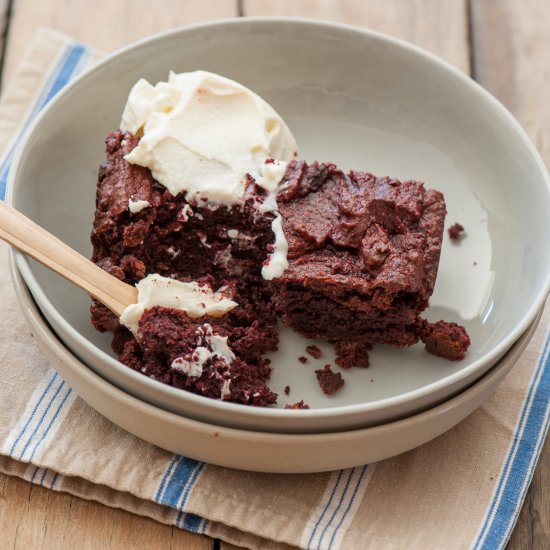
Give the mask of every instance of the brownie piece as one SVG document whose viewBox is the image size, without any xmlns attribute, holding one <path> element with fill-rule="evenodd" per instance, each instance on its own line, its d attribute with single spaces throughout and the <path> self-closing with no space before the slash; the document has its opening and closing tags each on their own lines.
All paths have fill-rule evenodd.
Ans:
<svg viewBox="0 0 550 550">
<path fill-rule="evenodd" d="M 132 285 L 152 272 L 182 281 L 197 281 L 208 284 L 214 289 L 225 287 L 239 306 L 223 317 L 226 330 L 231 329 L 231 342 L 239 341 L 240 352 L 233 350 L 242 363 L 236 363 L 233 370 L 242 369 L 244 378 L 250 378 L 251 369 L 257 368 L 260 373 L 258 379 L 250 383 L 250 388 L 260 387 L 269 375 L 270 369 L 265 366 L 261 355 L 277 348 L 278 336 L 275 328 L 276 318 L 270 290 L 261 275 L 261 268 L 275 239 L 270 226 L 274 214 L 257 215 L 257 204 L 263 201 L 263 192 L 250 180 L 244 203 L 240 206 L 211 208 L 207 203 L 188 203 L 182 193 L 174 197 L 154 179 L 148 169 L 128 163 L 123 157 L 137 145 L 139 138 L 127 132 L 115 131 L 106 139 L 106 160 L 100 167 L 97 190 L 95 218 L 91 238 L 93 246 L 93 261 L 111 274 Z M 113 347 L 122 362 L 143 373 L 172 385 L 207 395 L 217 396 L 215 384 L 206 391 L 203 380 L 184 383 L 182 377 L 170 369 L 172 359 L 161 349 L 165 344 L 164 324 L 177 319 L 183 322 L 185 314 L 171 310 L 156 311 L 154 317 L 159 326 L 153 326 L 145 315 L 142 330 L 154 336 L 143 338 L 139 345 L 130 333 L 106 307 L 95 300 L 91 308 L 92 322 L 99 331 L 114 331 Z M 260 398 L 245 397 L 245 390 L 237 392 L 237 382 L 232 382 L 234 389 L 226 399 L 242 403 L 265 404 L 272 401 L 274 393 L 264 399 L 264 390 L 260 390 Z M 147 354 L 143 353 L 143 341 L 152 343 L 157 338 L 160 346 Z M 149 205 L 134 213 L 129 209 L 129 202 L 144 201 Z M 231 380 L 238 380 L 233 371 Z M 257 389 L 250 389 L 252 396 Z"/>
<path fill-rule="evenodd" d="M 155 306 L 144 313 L 139 324 L 139 342 L 133 338 L 127 340 L 123 346 L 120 357 L 121 361 L 136 371 L 167 384 L 209 397 L 245 404 L 263 406 L 275 403 L 278 396 L 266 386 L 271 370 L 268 360 L 262 357 L 271 347 L 258 325 L 247 328 L 233 326 L 228 317 L 191 319 L 182 311 Z"/>
<path fill-rule="evenodd" d="M 464 235 L 465 228 L 459 223 L 454 223 L 448 230 L 449 238 L 453 241 L 457 241 L 461 240 Z"/>
<path fill-rule="evenodd" d="M 369 365 L 369 356 L 368 352 L 372 349 L 372 345 L 364 342 L 364 341 L 360 339 L 358 340 L 342 340 L 335 343 L 336 359 L 335 361 L 341 368 L 348 369 L 352 367 L 367 368 Z"/>
<path fill-rule="evenodd" d="M 304 403 L 304 401 L 302 400 L 298 402 L 293 404 L 285 404 L 284 408 L 293 410 L 291 409 L 300 410 L 298 409 L 306 410 L 310 408 L 308 404 Z"/>
<path fill-rule="evenodd" d="M 184 280 L 196 280 L 206 276 L 210 277 L 214 286 L 222 286 L 228 279 L 235 282 L 238 288 L 264 286 L 260 270 L 274 240 L 271 228 L 272 214 L 258 216 L 256 205 L 262 197 L 252 179 L 244 205 L 231 208 L 220 206 L 214 209 L 205 204 L 191 204 L 186 201 L 183 192 L 175 197 L 155 181 L 148 169 L 128 163 L 123 157 L 137 145 L 139 138 L 117 130 L 107 137 L 106 162 L 100 167 L 96 201 L 96 211 L 91 238 L 93 246 L 92 260 L 115 276 L 130 283 L 135 283 L 151 272 Z M 149 205 L 138 212 L 132 213 L 128 207 L 130 201 L 146 201 Z M 259 312 L 266 306 L 270 312 L 268 296 L 257 295 Z"/>
<path fill-rule="evenodd" d="M 345 382 L 340 373 L 334 373 L 331 369 L 330 365 L 327 364 L 322 368 L 315 371 L 319 384 L 322 390 L 326 395 L 330 395 L 334 393 L 344 386 Z"/>
<path fill-rule="evenodd" d="M 446 212 L 443 196 L 440 192 L 425 189 L 422 183 L 377 177 L 369 173 L 352 171 L 347 175 L 334 165 L 293 161 L 287 169 L 283 188 L 278 195 L 278 204 L 289 249 L 288 255 L 289 267 L 275 282 L 274 303 L 284 322 L 307 337 L 328 339 L 334 342 L 361 341 L 363 346 L 382 343 L 403 347 L 418 342 L 417 328 L 420 314 L 427 306 L 434 287 L 440 255 L 444 219 Z"/>
<path fill-rule="evenodd" d="M 274 214 L 257 215 L 257 203 L 263 200 L 261 191 L 251 179 L 243 205 L 230 208 L 223 205 L 211 209 L 206 203 L 187 203 L 183 192 L 174 197 L 162 186 L 155 181 L 148 169 L 128 163 L 123 157 L 137 145 L 139 138 L 117 130 L 107 137 L 106 162 L 100 167 L 96 201 L 96 210 L 92 233 L 93 261 L 114 275 L 131 283 L 137 282 L 150 272 L 192 280 L 207 276 L 212 277 L 214 285 L 220 286 L 230 277 L 242 286 L 263 284 L 261 273 L 262 265 L 274 240 L 271 224 Z M 129 210 L 129 200 L 147 202 L 149 206 L 135 213 Z"/>
<path fill-rule="evenodd" d="M 322 356 L 322 352 L 320 348 L 318 346 L 314 345 L 310 345 L 306 347 L 306 352 L 311 356 L 316 359 L 318 359 Z"/>
<path fill-rule="evenodd" d="M 438 321 L 437 323 L 430 323 L 424 320 L 419 326 L 419 332 L 420 338 L 425 345 L 427 351 L 435 355 L 454 361 L 463 359 L 468 348 L 471 342 L 465 328 L 453 322 Z"/>
</svg>

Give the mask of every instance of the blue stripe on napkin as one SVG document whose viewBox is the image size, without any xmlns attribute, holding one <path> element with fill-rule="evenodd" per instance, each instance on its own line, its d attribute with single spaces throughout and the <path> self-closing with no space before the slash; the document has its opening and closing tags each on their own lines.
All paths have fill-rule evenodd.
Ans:
<svg viewBox="0 0 550 550">
<path fill-rule="evenodd" d="M 18 459 L 22 460 L 24 457 L 28 448 L 33 441 L 37 433 L 43 425 L 44 421 L 51 409 L 53 405 L 64 388 L 65 384 L 64 381 L 60 380 L 60 383 L 55 390 L 46 407 L 35 426 L 31 434 L 27 437 L 22 450 L 18 458 Z M 45 395 L 44 393 L 40 400 L 41 403 Z M 31 419 L 35 416 L 33 415 Z"/>
<path fill-rule="evenodd" d="M 324 549 L 328 547 L 327 543 L 323 545 L 323 540 L 329 528 L 342 507 L 346 503 L 347 499 L 347 494 L 352 477 L 354 473 L 355 468 L 349 469 L 349 474 L 346 480 L 344 485 L 342 494 L 337 505 L 333 511 L 321 532 L 318 543 L 315 547 L 319 549 Z M 341 477 L 339 477 L 338 484 L 340 484 Z M 318 522 L 317 527 L 320 522 Z"/>
<path fill-rule="evenodd" d="M 344 521 L 350 510 L 353 504 L 360 486 L 364 478 L 365 473 L 367 469 L 367 466 L 363 466 L 360 470 L 359 478 L 354 487 L 350 497 L 347 500 L 347 505 L 338 523 L 334 529 L 328 545 L 328 549 L 332 549 L 337 534 Z"/>
<path fill-rule="evenodd" d="M 155 501 L 161 504 L 167 505 L 178 510 L 175 522 L 176 526 L 183 527 L 194 532 L 205 532 L 209 523 L 202 518 L 193 514 L 186 513 L 183 511 L 192 489 L 196 484 L 206 464 L 178 455 L 174 455 L 168 465 L 157 490 L 155 496 Z"/>
<path fill-rule="evenodd" d="M 346 470 L 339 471 L 335 481 L 330 481 L 333 485 L 332 489 L 319 516 L 312 529 L 307 544 L 307 550 L 332 550 L 335 546 L 335 541 L 339 531 L 349 514 L 361 486 L 364 481 L 366 471 L 370 466 L 366 465 L 361 467 L 357 467 Z M 338 543 L 335 547 L 340 547 Z M 336 497 L 339 493 L 340 497 Z"/>
<path fill-rule="evenodd" d="M 30 124 L 45 105 L 73 78 L 85 68 L 86 61 L 91 53 L 82 45 L 74 42 L 69 44 L 61 57 L 56 67 L 48 79 L 47 82 L 17 134 L 15 139 L 10 149 L 6 154 L 0 167 L 0 199 L 4 201 L 9 170 L 14 154 L 21 140 Z"/>
<path fill-rule="evenodd" d="M 22 429 L 16 438 L 9 452 L 10 456 L 15 458 L 15 450 L 22 437 L 24 436 L 30 424 L 33 420 L 35 416 L 38 409 L 42 403 L 58 376 L 58 372 L 54 372 L 49 383 L 35 405 L 29 417 L 25 423 Z"/>
<path fill-rule="evenodd" d="M 60 475 L 56 473 L 48 468 L 35 467 L 30 482 L 44 487 L 48 487 L 48 484 L 50 489 L 53 489 Z M 48 476 L 51 478 L 49 482 L 47 480 Z"/>
<path fill-rule="evenodd" d="M 527 394 L 512 446 L 510 450 L 484 523 L 474 546 L 474 550 L 491 550 L 503 548 L 507 541 L 515 524 L 536 465 L 550 422 L 550 336 L 546 341 L 540 360 Z"/>
<path fill-rule="evenodd" d="M 330 495 L 326 503 L 324 508 L 312 530 L 309 538 L 307 546 L 308 550 L 313 548 L 312 543 L 314 538 L 321 523 L 324 519 L 326 513 L 332 503 L 342 478 L 344 472 L 340 471 L 337 478 Z"/>
<path fill-rule="evenodd" d="M 32 461 L 37 451 L 44 440 L 51 430 L 63 409 L 67 406 L 69 396 L 72 394 L 72 389 L 68 387 L 64 381 L 55 373 L 50 382 L 37 401 L 36 404 L 11 448 L 10 456 L 19 460 Z M 41 414 L 38 413 L 42 405 L 47 402 L 47 404 Z M 18 453 L 18 446 L 23 448 Z M 53 383 L 59 381 L 59 384 Z"/>
<path fill-rule="evenodd" d="M 35 404 L 27 418 L 22 417 L 19 425 L 23 424 L 9 451 L 10 457 L 25 461 L 32 461 L 37 451 L 48 435 L 55 426 L 57 420 L 74 401 L 74 396 L 69 401 L 72 391 L 60 377 L 57 373 L 50 370 L 43 379 L 49 380 L 42 392 L 35 390 L 30 402 Z"/>
<path fill-rule="evenodd" d="M 67 391 L 62 394 L 62 400 L 60 404 L 59 404 L 53 417 L 46 428 L 43 432 L 39 439 L 36 441 L 30 456 L 29 460 L 32 461 L 34 457 L 36 452 L 52 428 L 60 414 L 63 408 L 65 407 L 72 392 L 72 389 L 67 387 Z M 65 387 L 66 385 L 64 382 L 63 384 Z"/>
</svg>

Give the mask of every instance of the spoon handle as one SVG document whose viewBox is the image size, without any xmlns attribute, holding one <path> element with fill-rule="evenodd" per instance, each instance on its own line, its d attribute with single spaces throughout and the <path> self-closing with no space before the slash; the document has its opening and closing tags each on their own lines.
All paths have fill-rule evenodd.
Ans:
<svg viewBox="0 0 550 550">
<path fill-rule="evenodd" d="M 15 209 L 0 201 L 0 238 L 59 274 L 85 291 L 105 305 L 119 317 L 127 306 L 137 302 L 137 290 L 108 273 L 33 222 Z"/>
</svg>

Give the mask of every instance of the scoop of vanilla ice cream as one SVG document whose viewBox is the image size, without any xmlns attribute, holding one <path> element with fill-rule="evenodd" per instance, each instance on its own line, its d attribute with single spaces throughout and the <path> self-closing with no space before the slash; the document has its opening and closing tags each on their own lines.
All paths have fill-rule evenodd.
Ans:
<svg viewBox="0 0 550 550">
<path fill-rule="evenodd" d="M 205 199 L 212 203 L 235 204 L 243 199 L 247 173 L 258 179 L 258 185 L 262 184 L 262 168 L 266 157 L 288 162 L 293 159 L 297 150 L 296 142 L 285 122 L 267 102 L 244 86 L 230 79 L 205 71 L 182 73 L 170 72 L 167 82 L 159 82 L 154 86 L 141 78 L 130 92 L 121 120 L 121 129 L 143 135 L 138 146 L 124 158 L 130 162 L 149 168 L 153 176 L 174 195 L 185 191 L 187 201 Z"/>
</svg>

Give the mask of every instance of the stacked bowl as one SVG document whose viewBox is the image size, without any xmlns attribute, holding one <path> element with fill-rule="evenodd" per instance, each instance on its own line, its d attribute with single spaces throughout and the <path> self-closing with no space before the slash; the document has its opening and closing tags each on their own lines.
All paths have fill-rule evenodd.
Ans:
<svg viewBox="0 0 550 550">
<path fill-rule="evenodd" d="M 38 117 L 15 157 L 8 185 L 8 202 L 84 255 L 90 256 L 90 234 L 95 204 L 95 184 L 106 135 L 117 127 L 129 90 L 140 77 L 155 82 L 165 79 L 169 71 L 209 70 L 237 80 L 264 97 L 282 115 L 298 140 L 301 158 L 336 162 L 339 166 L 421 181 L 445 194 L 448 211 L 447 226 L 460 221 L 468 234 L 456 245 L 445 234 L 437 283 L 426 318 L 459 322 L 468 328 L 473 344 L 464 360 L 452 363 L 428 354 L 419 345 L 406 350 L 380 347 L 372 352 L 370 368 L 345 371 L 346 386 L 331 398 L 320 392 L 313 370 L 333 361 L 333 351 L 326 342 L 313 342 L 323 350 L 322 360 L 297 361 L 311 342 L 280 326 L 281 345 L 271 358 L 274 369 L 270 387 L 280 395 L 278 408 L 255 408 L 209 399 L 167 386 L 119 364 L 110 348 L 110 336 L 96 332 L 89 322 L 89 296 L 21 253 L 14 252 L 12 275 L 21 306 L 42 349 L 69 384 L 98 411 L 131 432 L 162 447 L 201 460 L 230 467 L 269 472 L 310 472 L 346 467 L 386 458 L 413 448 L 441 434 L 467 416 L 487 398 L 505 376 L 531 337 L 550 286 L 550 190 L 546 168 L 521 128 L 501 104 L 462 73 L 420 49 L 377 33 L 340 25 L 294 19 L 245 19 L 194 26 L 159 35 L 116 53 L 66 87 Z M 304 399 L 310 410 L 284 410 L 284 404 Z M 282 391 L 287 384 L 292 390 L 288 397 Z"/>
</svg>

